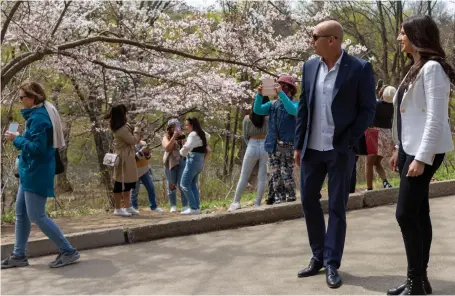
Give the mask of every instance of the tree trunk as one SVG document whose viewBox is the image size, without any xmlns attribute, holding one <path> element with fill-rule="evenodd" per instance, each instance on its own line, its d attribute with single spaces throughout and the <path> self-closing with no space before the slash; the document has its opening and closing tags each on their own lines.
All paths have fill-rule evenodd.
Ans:
<svg viewBox="0 0 455 296">
<path fill-rule="evenodd" d="M 238 126 L 238 120 L 240 108 L 237 106 L 235 114 L 235 118 L 233 132 L 232 138 L 231 153 L 230 158 L 229 175 L 231 175 L 233 170 L 234 162 L 235 147 L 236 141 L 236 133 Z"/>
<path fill-rule="evenodd" d="M 101 125 L 96 119 L 91 121 L 96 123 L 93 125 L 92 131 L 96 149 L 98 162 L 101 176 L 101 181 L 109 195 L 113 188 L 112 183 L 112 178 L 110 170 L 103 164 L 104 155 L 109 152 L 111 147 L 112 139 L 109 132 L 103 131 L 96 131 L 101 128 Z"/>
<path fill-rule="evenodd" d="M 396 8 L 397 13 L 396 17 L 397 23 L 397 37 L 401 29 L 401 25 L 403 22 L 403 10 L 402 1 L 398 1 L 396 2 L 397 6 L 397 10 Z M 398 46 L 397 49 L 400 63 L 399 64 L 400 73 L 401 73 L 400 77 L 400 81 L 403 79 L 406 74 L 405 57 L 401 52 L 399 48 Z"/>
<path fill-rule="evenodd" d="M 388 67 L 388 57 L 387 30 L 385 25 L 385 21 L 383 13 L 383 9 L 381 1 L 377 1 L 377 3 L 379 14 L 380 23 L 381 31 L 382 49 L 382 70 L 384 74 L 383 79 L 387 85 L 391 82 L 389 80 Z"/>
<path fill-rule="evenodd" d="M 225 127 L 226 134 L 225 139 L 224 156 L 223 175 L 223 176 L 227 176 L 228 174 L 229 147 L 230 137 L 230 126 L 231 116 L 230 112 L 228 112 L 226 118 L 226 129 Z"/>
</svg>

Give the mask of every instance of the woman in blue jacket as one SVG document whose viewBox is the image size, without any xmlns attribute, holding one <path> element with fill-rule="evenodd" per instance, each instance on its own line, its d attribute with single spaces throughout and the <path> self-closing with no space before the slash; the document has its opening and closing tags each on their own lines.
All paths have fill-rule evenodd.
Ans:
<svg viewBox="0 0 455 296">
<path fill-rule="evenodd" d="M 275 201 L 267 200 L 268 204 L 286 201 L 290 202 L 296 200 L 295 187 L 295 183 L 293 175 L 294 164 L 293 157 L 296 120 L 295 116 L 297 115 L 298 102 L 293 99 L 296 94 L 297 90 L 294 77 L 284 75 L 279 78 L 276 88 L 278 98 L 276 101 L 263 104 L 262 85 L 259 87 L 254 104 L 254 113 L 261 115 L 268 115 L 269 117 L 267 134 L 264 146 L 269 155 L 270 177 L 271 186 L 269 186 L 269 197 L 273 196 Z"/>
<path fill-rule="evenodd" d="M 14 147 L 21 151 L 18 170 L 20 179 L 20 183 L 16 201 L 15 247 L 11 256 L 1 262 L 1 268 L 23 267 L 29 265 L 26 255 L 26 248 L 31 228 L 31 222 L 33 222 L 59 247 L 59 254 L 55 260 L 48 265 L 52 268 L 57 268 L 73 263 L 78 260 L 80 256 L 77 250 L 73 248 L 57 225 L 47 215 L 45 209 L 47 197 L 54 197 L 54 180 L 56 169 L 56 149 L 65 146 L 59 114 L 53 105 L 46 101 L 46 97 L 42 86 L 35 82 L 25 82 L 19 89 L 19 97 L 24 108 L 20 111 L 26 122 L 26 129 L 23 136 L 16 133 L 6 132 L 5 138 L 13 143 Z"/>
</svg>

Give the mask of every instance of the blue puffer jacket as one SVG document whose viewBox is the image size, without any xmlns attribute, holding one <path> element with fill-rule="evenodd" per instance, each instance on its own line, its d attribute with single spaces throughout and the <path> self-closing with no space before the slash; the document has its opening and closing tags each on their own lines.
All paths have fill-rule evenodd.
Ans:
<svg viewBox="0 0 455 296">
<path fill-rule="evenodd" d="M 21 110 L 22 115 L 26 121 L 26 130 L 23 136 L 17 136 L 13 143 L 16 148 L 21 151 L 18 170 L 21 184 L 23 190 L 35 193 L 44 197 L 54 197 L 54 180 L 56 167 L 55 154 L 55 148 L 53 148 L 53 129 L 51 121 L 45 107 L 41 107 Z"/>
</svg>

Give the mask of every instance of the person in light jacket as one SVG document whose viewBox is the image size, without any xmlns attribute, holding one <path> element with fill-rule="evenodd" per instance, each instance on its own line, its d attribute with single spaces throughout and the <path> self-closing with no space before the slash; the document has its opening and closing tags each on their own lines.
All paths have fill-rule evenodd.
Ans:
<svg viewBox="0 0 455 296">
<path fill-rule="evenodd" d="M 432 293 L 432 289 L 428 279 L 427 273 L 432 237 L 432 229 L 429 205 L 429 185 L 432 178 L 444 159 L 445 153 L 451 151 L 454 147 L 449 122 L 449 102 L 450 82 L 455 83 L 455 70 L 445 61 L 446 55 L 441 46 L 439 30 L 433 19 L 428 16 L 413 16 L 404 21 L 398 37 L 403 52 L 407 53 L 412 62 L 412 66 L 399 87 L 394 99 L 395 112 L 393 124 L 393 133 L 396 149 L 390 160 L 390 165 L 400 173 L 400 185 L 396 213 L 396 217 L 402 233 L 408 262 L 407 278 L 406 282 L 397 287 L 388 290 L 388 295 L 423 295 Z"/>
<path fill-rule="evenodd" d="M 16 133 L 6 132 L 5 138 L 13 143 L 14 147 L 21 152 L 18 162 L 19 186 L 16 202 L 15 213 L 16 217 L 15 230 L 15 241 L 13 253 L 1 262 L 1 269 L 29 266 L 26 250 L 31 228 L 31 222 L 35 223 L 40 229 L 59 249 L 59 254 L 54 262 L 49 263 L 49 267 L 54 268 L 62 267 L 75 262 L 80 258 L 78 251 L 73 248 L 60 229 L 46 214 L 46 203 L 48 197 L 54 197 L 54 179 L 56 171 L 56 149 L 64 147 L 65 143 L 59 114 L 53 105 L 46 100 L 45 92 L 41 85 L 35 82 L 26 82 L 19 87 L 19 97 L 23 106 L 21 112 L 26 122 L 26 130 L 22 136 Z"/>
<path fill-rule="evenodd" d="M 134 129 L 127 121 L 127 107 L 121 104 L 113 107 L 107 117 L 110 121 L 110 127 L 114 135 L 114 153 L 117 154 L 120 160 L 118 165 L 115 166 L 113 176 L 114 181 L 113 195 L 114 193 L 115 206 L 114 215 L 123 216 L 139 215 L 139 211 L 131 207 L 130 195 L 130 191 L 136 187 L 136 183 L 139 179 L 137 169 L 135 155 L 136 155 L 135 146 L 139 143 L 141 139 L 140 135 L 141 129 L 138 124 Z M 123 200 L 123 209 L 121 206 Z"/>
<path fill-rule="evenodd" d="M 200 174 L 204 166 L 205 157 L 210 150 L 208 146 L 208 140 L 210 135 L 203 131 L 198 119 L 194 117 L 186 118 L 186 129 L 190 132 L 186 142 L 183 146 L 180 151 L 181 156 L 186 157 L 186 165 L 182 174 L 180 186 L 188 201 L 189 208 L 181 212 L 182 215 L 191 215 L 200 214 L 200 195 L 197 183 Z"/>
<path fill-rule="evenodd" d="M 181 125 L 178 119 L 173 118 L 168 121 L 166 132 L 163 136 L 162 145 L 165 151 L 163 157 L 163 162 L 164 168 L 168 189 L 168 198 L 170 205 L 170 213 L 177 212 L 177 188 L 179 188 L 181 193 L 182 213 L 188 209 L 188 202 L 185 196 L 185 194 L 180 185 L 181 178 L 186 165 L 186 159 L 180 155 L 180 150 L 183 145 L 185 135 L 181 133 Z"/>
</svg>

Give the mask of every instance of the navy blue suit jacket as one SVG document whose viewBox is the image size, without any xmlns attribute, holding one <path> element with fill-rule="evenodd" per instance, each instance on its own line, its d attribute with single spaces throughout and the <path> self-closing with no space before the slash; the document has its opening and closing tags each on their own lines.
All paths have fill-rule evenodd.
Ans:
<svg viewBox="0 0 455 296">
<path fill-rule="evenodd" d="M 351 149 L 355 149 L 357 141 L 374 120 L 376 104 L 375 86 L 374 77 L 371 64 L 363 60 L 349 55 L 345 52 L 342 58 L 337 78 L 336 79 L 334 89 L 334 97 L 331 108 L 335 127 L 333 139 L 333 145 L 334 149 L 344 153 Z M 302 150 L 301 157 L 305 154 L 310 134 L 314 107 L 316 80 L 321 62 L 319 58 L 314 58 L 304 63 L 302 73 L 302 91 L 299 104 L 297 116 L 295 142 L 295 150 Z"/>
</svg>

